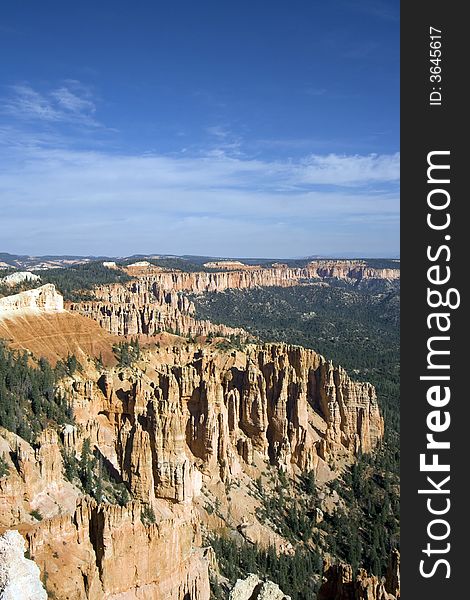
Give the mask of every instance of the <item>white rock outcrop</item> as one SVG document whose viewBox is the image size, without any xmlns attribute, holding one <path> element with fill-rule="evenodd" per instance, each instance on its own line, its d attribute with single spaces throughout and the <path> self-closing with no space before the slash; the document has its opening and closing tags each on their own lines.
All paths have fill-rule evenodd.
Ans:
<svg viewBox="0 0 470 600">
<path fill-rule="evenodd" d="M 7 530 L 0 538 L 0 600 L 47 600 L 47 593 L 43 587 L 40 578 L 40 571 L 38 566 L 31 560 L 25 558 L 24 554 L 26 546 L 25 541 L 18 531 L 14 530 Z"/>
<path fill-rule="evenodd" d="M 0 299 L 0 318 L 3 316 L 12 316 L 31 313 L 32 312 L 60 312 L 64 310 L 63 301 L 63 297 L 57 291 L 53 284 L 46 284 L 37 288 L 1 298 Z"/>
<path fill-rule="evenodd" d="M 264 581 L 254 574 L 250 574 L 247 578 L 242 580 L 240 579 L 236 582 L 229 595 L 229 600 L 291 600 L 291 597 L 284 594 L 277 584 L 270 581 Z"/>
</svg>

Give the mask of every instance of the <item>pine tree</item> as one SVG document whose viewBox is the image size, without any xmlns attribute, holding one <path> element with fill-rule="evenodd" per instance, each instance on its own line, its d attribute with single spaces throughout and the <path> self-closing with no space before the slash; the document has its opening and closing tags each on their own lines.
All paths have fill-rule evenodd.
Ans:
<svg viewBox="0 0 470 600">
<path fill-rule="evenodd" d="M 86 438 L 83 443 L 81 452 L 80 463 L 80 479 L 82 483 L 83 488 L 86 494 L 93 495 L 93 485 L 94 481 L 93 472 L 93 463 L 91 457 L 91 445 L 90 438 Z"/>
</svg>

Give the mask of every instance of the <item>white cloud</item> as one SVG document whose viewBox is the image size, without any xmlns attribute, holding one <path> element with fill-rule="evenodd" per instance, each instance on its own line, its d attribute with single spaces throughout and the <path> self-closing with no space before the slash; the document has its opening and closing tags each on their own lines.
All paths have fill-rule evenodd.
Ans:
<svg viewBox="0 0 470 600">
<path fill-rule="evenodd" d="M 149 197 L 160 191 L 173 190 L 185 195 L 203 192 L 208 195 L 214 193 L 228 197 L 235 192 L 241 196 L 262 197 L 266 195 L 293 200 L 299 197 L 325 196 L 330 194 L 332 185 L 337 198 L 353 197 L 357 203 L 360 197 L 388 197 L 388 192 L 368 191 L 369 184 L 397 184 L 399 169 L 399 155 L 375 156 L 313 156 L 297 163 L 292 162 L 268 161 L 229 156 L 222 151 L 211 151 L 204 156 L 129 155 L 120 155 L 101 152 L 62 150 L 34 146 L 20 148 L 17 157 L 11 155 L 11 147 L 7 149 L 2 159 L 11 165 L 0 178 L 0 186 L 8 182 L 24 195 L 37 195 L 39 190 L 58 191 L 65 197 L 78 194 L 86 195 L 103 192 L 118 199 L 124 195 Z"/>
<path fill-rule="evenodd" d="M 389 254 L 398 252 L 398 194 L 396 189 L 379 192 L 366 188 L 369 181 L 396 181 L 396 157 L 338 157 L 334 155 L 310 157 L 299 163 L 263 161 L 229 157 L 221 153 L 200 157 L 148 155 L 139 156 L 117 155 L 100 152 L 62 150 L 33 146 L 18 150 L 21 158 L 5 154 L 1 157 L 6 167 L 0 174 L 0 193 L 2 197 L 2 220 L 0 224 L 0 239 L 14 244 L 21 251 L 38 253 L 38 245 L 47 244 L 47 253 L 60 252 L 123 254 L 138 252 L 164 252 L 238 255 L 293 256 L 308 254 L 369 250 L 373 254 Z M 16 232 L 20 231 L 31 246 L 19 248 Z M 329 186 L 311 185 L 318 182 Z M 331 183 L 343 184 L 331 187 Z"/>
<path fill-rule="evenodd" d="M 99 125 L 93 116 L 96 110 L 90 91 L 78 82 L 69 80 L 58 88 L 45 93 L 40 93 L 27 84 L 22 84 L 10 86 L 10 94 L 2 103 L 0 111 L 20 120 L 39 121 L 54 123 L 68 123 L 91 127 L 95 127 Z"/>
<path fill-rule="evenodd" d="M 1 250 L 30 253 L 130 254 L 140 252 L 192 253 L 222 255 L 296 256 L 310 254 L 354 253 L 363 255 L 396 254 L 398 250 L 398 210 L 399 154 L 381 155 L 311 154 L 299 160 L 266 160 L 248 157 L 241 152 L 241 141 L 224 125 L 209 127 L 206 132 L 217 140 L 217 146 L 193 156 L 189 150 L 173 156 L 151 153 L 138 155 L 76 149 L 76 128 L 72 130 L 73 150 L 61 125 L 75 125 L 83 128 L 85 136 L 101 127 L 96 119 L 96 101 L 91 91 L 77 81 L 67 80 L 53 90 L 41 93 L 25 84 L 14 86 L 0 111 L 29 124 L 15 127 L 13 119 L 0 129 L 0 192 L 2 199 L 0 226 Z M 47 127 L 31 127 L 30 123 L 45 123 Z M 93 135 L 96 148 L 98 136 Z"/>
<path fill-rule="evenodd" d="M 96 111 L 95 104 L 88 98 L 81 97 L 66 87 L 62 87 L 51 92 L 51 96 L 56 99 L 57 102 L 61 108 L 74 114 L 93 113 Z"/>
<path fill-rule="evenodd" d="M 230 135 L 230 131 L 226 128 L 224 126 L 218 125 L 214 125 L 216 126 L 211 126 L 206 129 L 207 133 L 218 138 L 225 139 Z"/>
<path fill-rule="evenodd" d="M 372 154 L 363 156 L 359 155 L 339 155 L 335 154 L 321 155 L 312 155 L 303 160 L 298 170 L 299 179 L 303 182 L 313 184 L 354 185 L 375 182 L 398 182 L 400 172 L 400 159 L 399 152 L 391 155 L 382 155 Z"/>
<path fill-rule="evenodd" d="M 11 88 L 13 93 L 3 104 L 3 111 L 13 116 L 50 121 L 56 121 L 60 120 L 60 114 L 44 96 L 37 92 L 27 85 L 16 85 Z"/>
</svg>

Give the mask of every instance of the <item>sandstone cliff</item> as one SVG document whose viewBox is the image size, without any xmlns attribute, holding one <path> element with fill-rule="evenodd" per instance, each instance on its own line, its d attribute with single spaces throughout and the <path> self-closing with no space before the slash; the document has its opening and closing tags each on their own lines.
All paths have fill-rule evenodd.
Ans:
<svg viewBox="0 0 470 600">
<path fill-rule="evenodd" d="M 3 429 L 0 432 L 0 455 L 9 469 L 8 475 L 0 478 L 0 527 L 18 527 L 25 536 L 29 553 L 41 570 L 41 579 L 47 582 L 47 591 L 60 600 L 119 600 L 122 593 L 130 600 L 183 600 L 189 596 L 197 600 L 209 600 L 208 558 L 201 544 L 200 526 L 193 508 L 189 503 L 177 504 L 153 497 L 151 501 L 151 518 L 148 522 L 143 516 L 150 505 L 139 502 L 138 497 L 124 506 L 114 505 L 104 502 L 99 504 L 87 497 L 74 485 L 64 479 L 64 465 L 55 430 L 45 430 L 38 439 L 34 448 L 14 434 Z M 23 577 L 15 566 L 17 562 L 12 553 L 2 555 L 2 545 L 0 537 L 0 589 L 3 581 L 10 590 Z M 77 440 L 75 427 L 67 426 L 62 433 L 65 447 L 70 449 Z M 38 600 L 40 596 L 31 596 L 31 600 Z M 15 600 L 21 596 L 7 596 Z"/>
<path fill-rule="evenodd" d="M 0 478 L 0 527 L 12 527 L 20 523 L 33 523 L 37 520 L 30 515 L 33 510 L 45 518 L 54 517 L 60 510 L 69 511 L 74 510 L 79 491 L 69 482 L 64 480 L 62 456 L 59 449 L 57 433 L 53 430 L 45 430 L 39 437 L 35 448 L 18 436 L 0 427 L 0 454 L 9 469 L 8 477 Z"/>
<path fill-rule="evenodd" d="M 7 298 L 0 321 L 0 333 L 14 346 L 43 355 L 49 348 L 59 356 L 76 352 L 84 369 L 62 379 L 61 390 L 71 400 L 76 424 L 57 431 L 46 429 L 32 446 L 7 430 L 0 430 L 0 452 L 8 472 L 0 481 L 0 527 L 20 526 L 49 589 L 60 600 L 209 600 L 209 557 L 202 547 L 200 498 L 202 487 L 216 489 L 225 504 L 232 483 L 236 507 L 231 508 L 232 523 L 243 522 L 244 503 L 256 502 L 249 494 L 249 486 L 268 464 L 293 476 L 310 470 L 324 480 L 335 476 L 331 466 L 351 463 L 360 453 L 372 451 L 383 437 L 383 422 L 372 385 L 352 381 L 341 367 L 337 367 L 312 350 L 284 344 L 247 345 L 245 351 L 217 349 L 217 343 L 201 345 L 169 335 L 159 335 L 159 347 L 148 344 L 135 364 L 126 368 L 115 366 L 115 361 L 92 361 L 105 349 L 110 355 L 113 335 L 154 336 L 167 329 L 191 336 L 215 333 L 243 336 L 245 332 L 195 320 L 193 303 L 177 290 L 192 291 L 223 290 L 227 286 L 280 285 L 277 280 L 293 286 L 291 269 L 280 268 L 219 273 L 157 273 L 123 285 L 102 286 L 95 290 L 96 301 L 71 304 L 65 312 L 53 285 Z M 99 504 L 83 493 L 77 480 L 65 481 L 63 453 L 78 460 L 86 439 L 96 460 L 106 468 L 115 483 L 126 487 L 132 499 L 123 505 L 113 504 L 107 494 Z M 241 534 L 247 541 L 279 534 L 259 527 L 261 523 L 245 523 Z M 341 271 L 324 270 L 324 277 L 352 276 L 358 266 L 344 264 Z M 317 266 L 297 272 L 298 280 L 319 276 Z M 292 552 L 283 539 L 275 541 L 281 552 Z M 385 592 L 398 584 L 391 572 Z M 371 596 L 371 600 L 392 600 L 392 596 Z M 336 260 L 333 267 L 321 263 L 323 269 L 340 269 Z M 220 527 L 222 517 L 214 516 L 214 527 Z M 357 278 L 373 276 L 365 268 Z M 253 509 L 249 519 L 257 519 Z"/>
<path fill-rule="evenodd" d="M 68 392 L 72 396 L 77 418 L 84 421 L 81 436 L 76 432 L 66 437 L 64 443 L 79 452 L 82 436 L 88 436 L 107 460 L 118 467 L 135 498 L 150 504 L 154 498 L 165 498 L 178 502 L 188 502 L 199 493 L 202 474 L 224 481 L 234 478 L 253 462 L 254 455 L 289 472 L 322 468 L 329 458 L 350 460 L 359 453 L 371 451 L 383 436 L 383 424 L 373 387 L 369 384 L 352 382 L 342 368 L 337 368 L 313 351 L 282 344 L 271 344 L 264 346 L 249 346 L 246 353 L 201 352 L 195 349 L 183 352 L 177 347 L 170 361 L 167 349 L 161 349 L 140 365 L 144 372 L 138 378 L 132 369 L 110 369 L 95 381 L 75 381 Z"/>
<path fill-rule="evenodd" d="M 237 335 L 246 338 L 248 334 L 242 330 L 221 325 L 215 325 L 208 321 L 195 319 L 195 306 L 183 293 L 221 292 L 228 289 L 246 289 L 269 286 L 291 287 L 307 281 L 335 278 L 355 282 L 379 279 L 398 279 L 401 272 L 397 269 L 375 269 L 356 261 L 315 261 L 300 269 L 289 268 L 282 265 L 271 268 L 250 267 L 250 269 L 226 270 L 219 272 L 194 272 L 166 271 L 147 264 L 136 280 L 124 285 L 117 284 L 97 287 L 94 291 L 95 301 L 70 303 L 68 309 L 92 318 L 111 334 L 123 336 L 154 336 L 163 331 L 171 331 L 184 336 L 196 336 L 212 334 L 224 336 Z"/>
<path fill-rule="evenodd" d="M 154 505 L 155 523 L 145 524 L 142 520 L 142 507 L 137 501 L 122 507 L 103 504 L 99 505 L 89 499 L 78 503 L 75 513 L 59 516 L 42 522 L 26 534 L 30 553 L 43 572 L 47 572 L 48 590 L 60 599 L 75 600 L 171 600 L 209 600 L 208 560 L 200 546 L 200 531 L 190 506 L 171 506 L 161 500 Z"/>
<path fill-rule="evenodd" d="M 375 279 L 385 279 L 394 280 L 400 278 L 400 269 L 377 269 L 369 267 L 364 263 L 359 261 L 335 261 L 313 261 L 303 268 L 290 268 L 282 265 L 271 268 L 255 268 L 236 270 L 225 270 L 221 272 L 197 272 L 191 273 L 178 271 L 168 272 L 153 272 L 147 276 L 141 274 L 140 280 L 154 283 L 163 290 L 182 291 L 194 293 L 221 291 L 228 289 L 241 289 L 270 286 L 290 287 L 308 280 L 319 280 L 333 278 L 342 279 L 352 282 Z"/>
<path fill-rule="evenodd" d="M 379 279 L 394 280 L 400 278 L 400 269 L 386 268 L 376 268 L 368 266 L 365 262 L 361 261 L 347 260 L 319 260 L 311 261 L 306 267 L 308 271 L 315 272 L 318 277 L 325 278 L 335 278 L 356 281 L 360 281 L 368 279 Z"/>
<path fill-rule="evenodd" d="M 281 264 L 268 268 L 253 266 L 236 269 L 227 269 L 217 272 L 196 272 L 168 271 L 144 261 L 125 268 L 136 280 L 124 285 L 118 284 L 94 288 L 95 300 L 87 302 L 71 303 L 66 308 L 92 318 L 111 334 L 122 336 L 154 336 L 163 331 L 169 331 L 185 336 L 206 336 L 210 334 L 225 336 L 236 335 L 246 339 L 249 335 L 243 330 L 215 324 L 208 321 L 195 319 L 195 306 L 184 293 L 221 292 L 228 289 L 246 289 L 270 286 L 290 287 L 304 283 L 334 278 L 352 282 L 371 281 L 379 279 L 397 280 L 400 276 L 399 269 L 374 269 L 359 261 L 312 261 L 304 268 L 290 268 Z M 227 263 L 233 266 L 237 263 Z"/>
<path fill-rule="evenodd" d="M 179 335 L 196 337 L 202 335 L 215 334 L 223 336 L 240 335 L 246 337 L 246 333 L 242 330 L 221 325 L 215 325 L 208 320 L 196 320 L 194 304 L 183 294 L 172 291 L 166 291 L 153 280 L 140 280 L 126 285 L 114 285 L 98 287 L 94 290 L 96 301 L 68 304 L 68 310 L 93 318 L 106 330 L 113 335 L 128 336 L 154 336 L 163 331 L 171 331 Z"/>
</svg>

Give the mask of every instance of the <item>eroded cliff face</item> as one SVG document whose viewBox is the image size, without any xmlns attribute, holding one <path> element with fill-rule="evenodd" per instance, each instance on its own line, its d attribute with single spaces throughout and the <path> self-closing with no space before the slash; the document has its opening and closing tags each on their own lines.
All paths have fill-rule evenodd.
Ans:
<svg viewBox="0 0 470 600">
<path fill-rule="evenodd" d="M 281 265 L 271 268 L 257 268 L 216 272 L 197 272 L 193 273 L 181 272 L 156 272 L 152 271 L 152 275 L 146 276 L 141 273 L 140 281 L 148 280 L 164 290 L 183 291 L 194 293 L 221 291 L 228 289 L 241 289 L 270 286 L 291 287 L 307 280 L 336 278 L 354 282 L 371 279 L 385 279 L 394 280 L 400 278 L 400 269 L 375 269 L 360 261 L 335 261 L 313 261 L 304 268 L 291 268 Z"/>
<path fill-rule="evenodd" d="M 20 525 L 25 533 L 31 557 L 37 562 L 49 588 L 59 600 L 146 599 L 163 600 L 209 600 L 209 560 L 201 545 L 201 532 L 195 502 L 203 484 L 229 483 L 254 474 L 254 465 L 271 464 L 291 474 L 303 471 L 327 472 L 329 459 L 351 462 L 358 453 L 372 450 L 383 436 L 383 424 L 372 385 L 352 382 L 345 372 L 311 350 L 281 344 L 249 345 L 244 353 L 188 344 L 144 350 L 140 361 L 131 368 L 112 367 L 101 371 L 91 361 L 84 370 L 64 379 L 62 385 L 73 405 L 77 425 L 62 428 L 60 444 L 56 432 L 46 429 L 33 447 L 11 432 L 1 431 L 0 450 L 9 467 L 9 475 L 0 479 L 0 524 L 7 527 Z M 62 452 L 79 457 L 86 438 L 94 455 L 127 486 L 133 500 L 122 506 L 87 499 L 75 485 L 65 480 Z M 149 510 L 155 522 L 147 522 L 143 517 Z"/>
<path fill-rule="evenodd" d="M 324 566 L 323 583 L 318 593 L 318 600 L 400 600 L 400 553 L 396 550 L 392 550 L 387 576 L 383 578 L 368 574 L 364 569 L 360 569 L 354 577 L 352 566 L 343 563 L 331 564 L 328 560 Z"/>
<path fill-rule="evenodd" d="M 41 569 L 41 580 L 47 582 L 47 590 L 61 600 L 117 600 L 123 597 L 130 600 L 183 600 L 188 597 L 200 600 L 209 600 L 209 561 L 206 550 L 201 547 L 202 542 L 199 521 L 192 505 L 188 503 L 177 503 L 144 495 L 146 502 L 141 502 L 137 492 L 133 500 L 122 506 L 102 502 L 98 504 L 65 479 L 63 458 L 55 430 L 45 430 L 33 447 L 14 434 L 3 429 L 0 432 L 0 453 L 9 470 L 8 474 L 0 478 L 0 527 L 15 527 L 25 535 L 29 555 Z M 83 437 L 76 436 L 78 429 L 68 426 L 62 433 L 64 448 L 73 452 L 74 444 L 83 444 Z M 6 557 L 5 570 L 15 572 L 11 560 Z M 145 478 L 141 477 L 140 486 L 145 489 Z M 136 478 L 146 475 L 137 469 Z M 99 447 L 94 447 L 95 455 L 100 453 Z M 144 457 L 146 448 L 140 447 Z M 151 519 L 144 518 L 150 511 Z"/>
<path fill-rule="evenodd" d="M 195 319 L 195 305 L 183 294 L 172 291 L 167 291 L 151 280 L 140 280 L 126 285 L 117 284 L 108 286 L 97 287 L 94 291 L 96 300 L 87 302 L 71 303 L 66 306 L 69 310 L 92 318 L 111 334 L 123 336 L 154 336 L 163 331 L 171 331 L 179 335 L 190 336 L 206 336 L 211 333 L 223 336 L 238 335 L 247 336 L 243 330 L 214 324 L 209 321 Z"/>
<path fill-rule="evenodd" d="M 115 367 L 100 371 L 89 365 L 86 371 L 64 379 L 63 385 L 74 406 L 77 426 L 65 426 L 60 435 L 65 454 L 79 456 L 85 439 L 89 439 L 93 454 L 109 467 L 130 491 L 133 500 L 122 506 L 96 502 L 82 495 L 74 485 L 64 480 L 64 467 L 56 433 L 46 429 L 34 448 L 4 429 L 0 449 L 9 460 L 10 476 L 0 479 L 1 523 L 7 527 L 22 521 L 31 556 L 47 576 L 48 587 L 59 599 L 94 600 L 108 599 L 209 600 L 209 558 L 202 546 L 199 518 L 195 503 L 203 484 L 231 483 L 254 473 L 254 464 L 272 464 L 290 474 L 308 471 L 327 473 L 329 460 L 351 462 L 358 453 L 372 450 L 383 436 L 383 424 L 372 385 L 353 382 L 344 372 L 313 351 L 283 344 L 250 345 L 245 352 L 224 352 L 212 347 L 178 346 L 145 351 L 139 363 L 131 368 Z M 147 522 L 143 515 L 150 511 L 155 522 Z M 37 523 L 33 510 L 41 513 L 43 520 Z"/>
<path fill-rule="evenodd" d="M 185 293 L 223 292 L 228 289 L 247 289 L 270 286 L 291 287 L 307 282 L 335 279 L 341 279 L 352 283 L 378 279 L 394 280 L 400 277 L 400 269 L 374 269 L 359 261 L 313 261 L 304 268 L 290 268 L 282 264 L 268 268 L 254 267 L 216 272 L 196 272 L 168 271 L 144 262 L 136 268 L 131 266 L 123 269 L 138 279 L 123 285 L 119 284 L 98 287 L 94 289 L 95 300 L 87 302 L 69 303 L 66 308 L 92 318 L 111 334 L 123 336 L 154 336 L 163 331 L 170 331 L 182 335 L 192 337 L 211 334 L 226 336 L 236 335 L 246 339 L 248 335 L 245 331 L 196 319 L 194 305 Z"/>
<path fill-rule="evenodd" d="M 31 515 L 31 511 L 38 511 L 44 519 L 54 517 L 60 510 L 67 511 L 74 511 L 76 501 L 80 494 L 79 490 L 69 482 L 64 479 L 62 456 L 59 447 L 58 433 L 51 429 L 46 430 L 40 435 L 34 448 L 24 440 L 15 434 L 0 427 L 0 454 L 9 468 L 8 476 L 0 478 L 0 527 L 14 527 L 19 523 L 34 523 L 35 519 Z"/>
<path fill-rule="evenodd" d="M 138 502 L 132 502 L 123 507 L 97 503 L 91 500 L 83 499 L 72 514 L 62 515 L 42 522 L 25 534 L 31 556 L 47 576 L 48 590 L 58 598 L 72 600 L 117 600 L 123 598 L 131 600 L 182 600 L 189 598 L 196 600 L 208 600 L 210 595 L 208 573 L 208 560 L 202 547 L 198 523 L 191 507 L 186 505 L 170 505 L 163 501 L 154 502 L 155 523 L 143 523 L 142 518 L 142 505 Z"/>
<path fill-rule="evenodd" d="M 347 260 L 319 260 L 310 262 L 307 266 L 307 270 L 315 272 L 317 277 L 326 278 L 335 278 L 354 281 L 359 281 L 371 279 L 396 280 L 400 278 L 400 269 L 386 268 L 374 268 L 361 261 Z"/>
<path fill-rule="evenodd" d="M 373 386 L 352 381 L 341 368 L 337 368 L 313 351 L 282 344 L 271 344 L 263 346 L 249 346 L 246 352 L 225 353 L 214 349 L 202 351 L 193 347 L 156 350 L 144 357 L 139 375 L 132 369 L 109 369 L 94 380 L 74 380 L 67 392 L 73 396 L 79 422 L 83 420 L 80 434 L 75 430 L 65 435 L 64 444 L 79 453 L 83 437 L 87 436 L 108 461 L 118 468 L 136 500 L 149 503 L 155 498 L 164 498 L 177 502 L 189 502 L 199 493 L 203 476 L 223 481 L 230 481 L 252 464 L 254 455 L 288 472 L 323 469 L 330 458 L 351 461 L 358 453 L 371 451 L 383 437 L 383 423 Z"/>
</svg>

